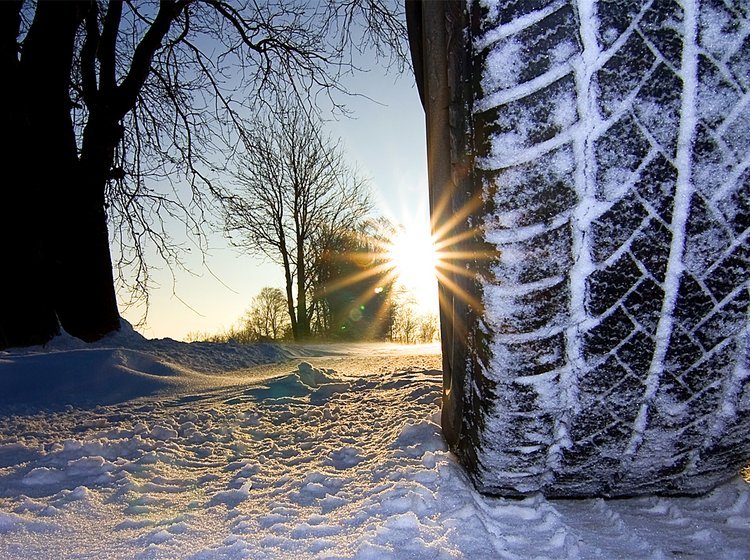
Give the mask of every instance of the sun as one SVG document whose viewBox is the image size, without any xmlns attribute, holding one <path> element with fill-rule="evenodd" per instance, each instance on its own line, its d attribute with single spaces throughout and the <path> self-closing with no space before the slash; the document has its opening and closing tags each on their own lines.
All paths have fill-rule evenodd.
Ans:
<svg viewBox="0 0 750 560">
<path fill-rule="evenodd" d="M 397 282 L 407 293 L 407 297 L 412 298 L 421 310 L 427 312 L 435 312 L 437 308 L 437 269 L 439 261 L 433 240 L 426 229 L 415 227 L 400 227 L 388 247 L 388 258 L 393 267 Z"/>
</svg>

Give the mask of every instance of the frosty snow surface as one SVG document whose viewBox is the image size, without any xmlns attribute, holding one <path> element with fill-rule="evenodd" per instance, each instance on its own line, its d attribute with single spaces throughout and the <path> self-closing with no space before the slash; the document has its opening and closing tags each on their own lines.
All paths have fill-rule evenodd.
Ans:
<svg viewBox="0 0 750 560">
<path fill-rule="evenodd" d="M 644 498 L 625 500 L 546 500 L 539 495 L 520 500 L 490 498 L 478 494 L 443 442 L 438 424 L 441 389 L 440 358 L 437 346 L 410 348 L 376 345 L 317 347 L 186 344 L 168 340 L 146 341 L 125 327 L 123 332 L 92 346 L 62 336 L 46 347 L 0 352 L 0 558 L 186 558 L 199 559 L 370 558 L 374 559 L 529 558 L 747 558 L 750 553 L 750 489 L 740 478 L 701 498 Z M 31 396 L 24 406 L 8 392 L 12 381 L 14 394 Z M 77 391 L 88 390 L 85 400 Z"/>
</svg>

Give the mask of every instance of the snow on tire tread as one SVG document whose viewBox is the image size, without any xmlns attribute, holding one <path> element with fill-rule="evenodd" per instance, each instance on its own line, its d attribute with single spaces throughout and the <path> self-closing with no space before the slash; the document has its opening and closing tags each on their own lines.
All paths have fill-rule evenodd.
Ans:
<svg viewBox="0 0 750 560">
<path fill-rule="evenodd" d="M 492 356 L 473 392 L 489 418 L 481 427 L 476 482 L 486 490 L 505 493 L 541 491 L 551 495 L 622 494 L 654 492 L 703 492 L 738 471 L 750 454 L 750 388 L 748 370 L 748 307 L 750 187 L 748 118 L 750 114 L 750 3 L 715 0 L 571 1 L 522 0 L 496 3 L 472 3 L 473 47 L 482 75 L 475 87 L 474 126 L 477 172 L 485 200 L 484 238 L 499 250 L 482 288 Z"/>
</svg>

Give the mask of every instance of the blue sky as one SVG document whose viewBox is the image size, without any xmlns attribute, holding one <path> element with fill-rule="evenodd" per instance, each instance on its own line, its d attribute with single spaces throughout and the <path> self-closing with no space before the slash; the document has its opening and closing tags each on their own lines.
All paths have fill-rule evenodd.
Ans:
<svg viewBox="0 0 750 560">
<path fill-rule="evenodd" d="M 429 230 L 424 117 L 412 76 L 409 70 L 399 77 L 394 71 L 388 74 L 376 68 L 371 71 L 351 78 L 346 85 L 350 90 L 371 98 L 352 97 L 345 102 L 353 113 L 351 118 L 342 118 L 330 123 L 330 134 L 341 137 L 349 161 L 371 180 L 370 185 L 377 212 L 398 223 L 419 228 L 427 234 Z M 170 272 L 164 266 L 153 271 L 152 280 L 158 286 L 150 291 L 150 307 L 147 325 L 138 329 L 145 335 L 152 338 L 169 337 L 182 340 L 189 332 L 216 332 L 232 326 L 243 315 L 253 297 L 265 286 L 283 287 L 283 277 L 278 266 L 234 249 L 220 234 L 210 236 L 211 247 L 206 259 L 209 269 L 202 265 L 199 250 L 186 252 L 185 259 L 191 273 L 175 271 L 174 281 Z M 121 307 L 122 315 L 133 324 L 143 315 L 141 309 L 125 309 Z"/>
</svg>

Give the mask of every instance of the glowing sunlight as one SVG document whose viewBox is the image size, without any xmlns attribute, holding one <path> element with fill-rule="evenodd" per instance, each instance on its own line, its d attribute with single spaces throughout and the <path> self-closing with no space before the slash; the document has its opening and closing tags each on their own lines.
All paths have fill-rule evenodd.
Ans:
<svg viewBox="0 0 750 560">
<path fill-rule="evenodd" d="M 415 300 L 418 307 L 425 311 L 437 311 L 437 270 L 438 260 L 434 244 L 428 232 L 423 229 L 415 227 L 410 228 L 402 227 L 388 248 L 388 257 L 393 266 L 397 281 Z"/>
</svg>

